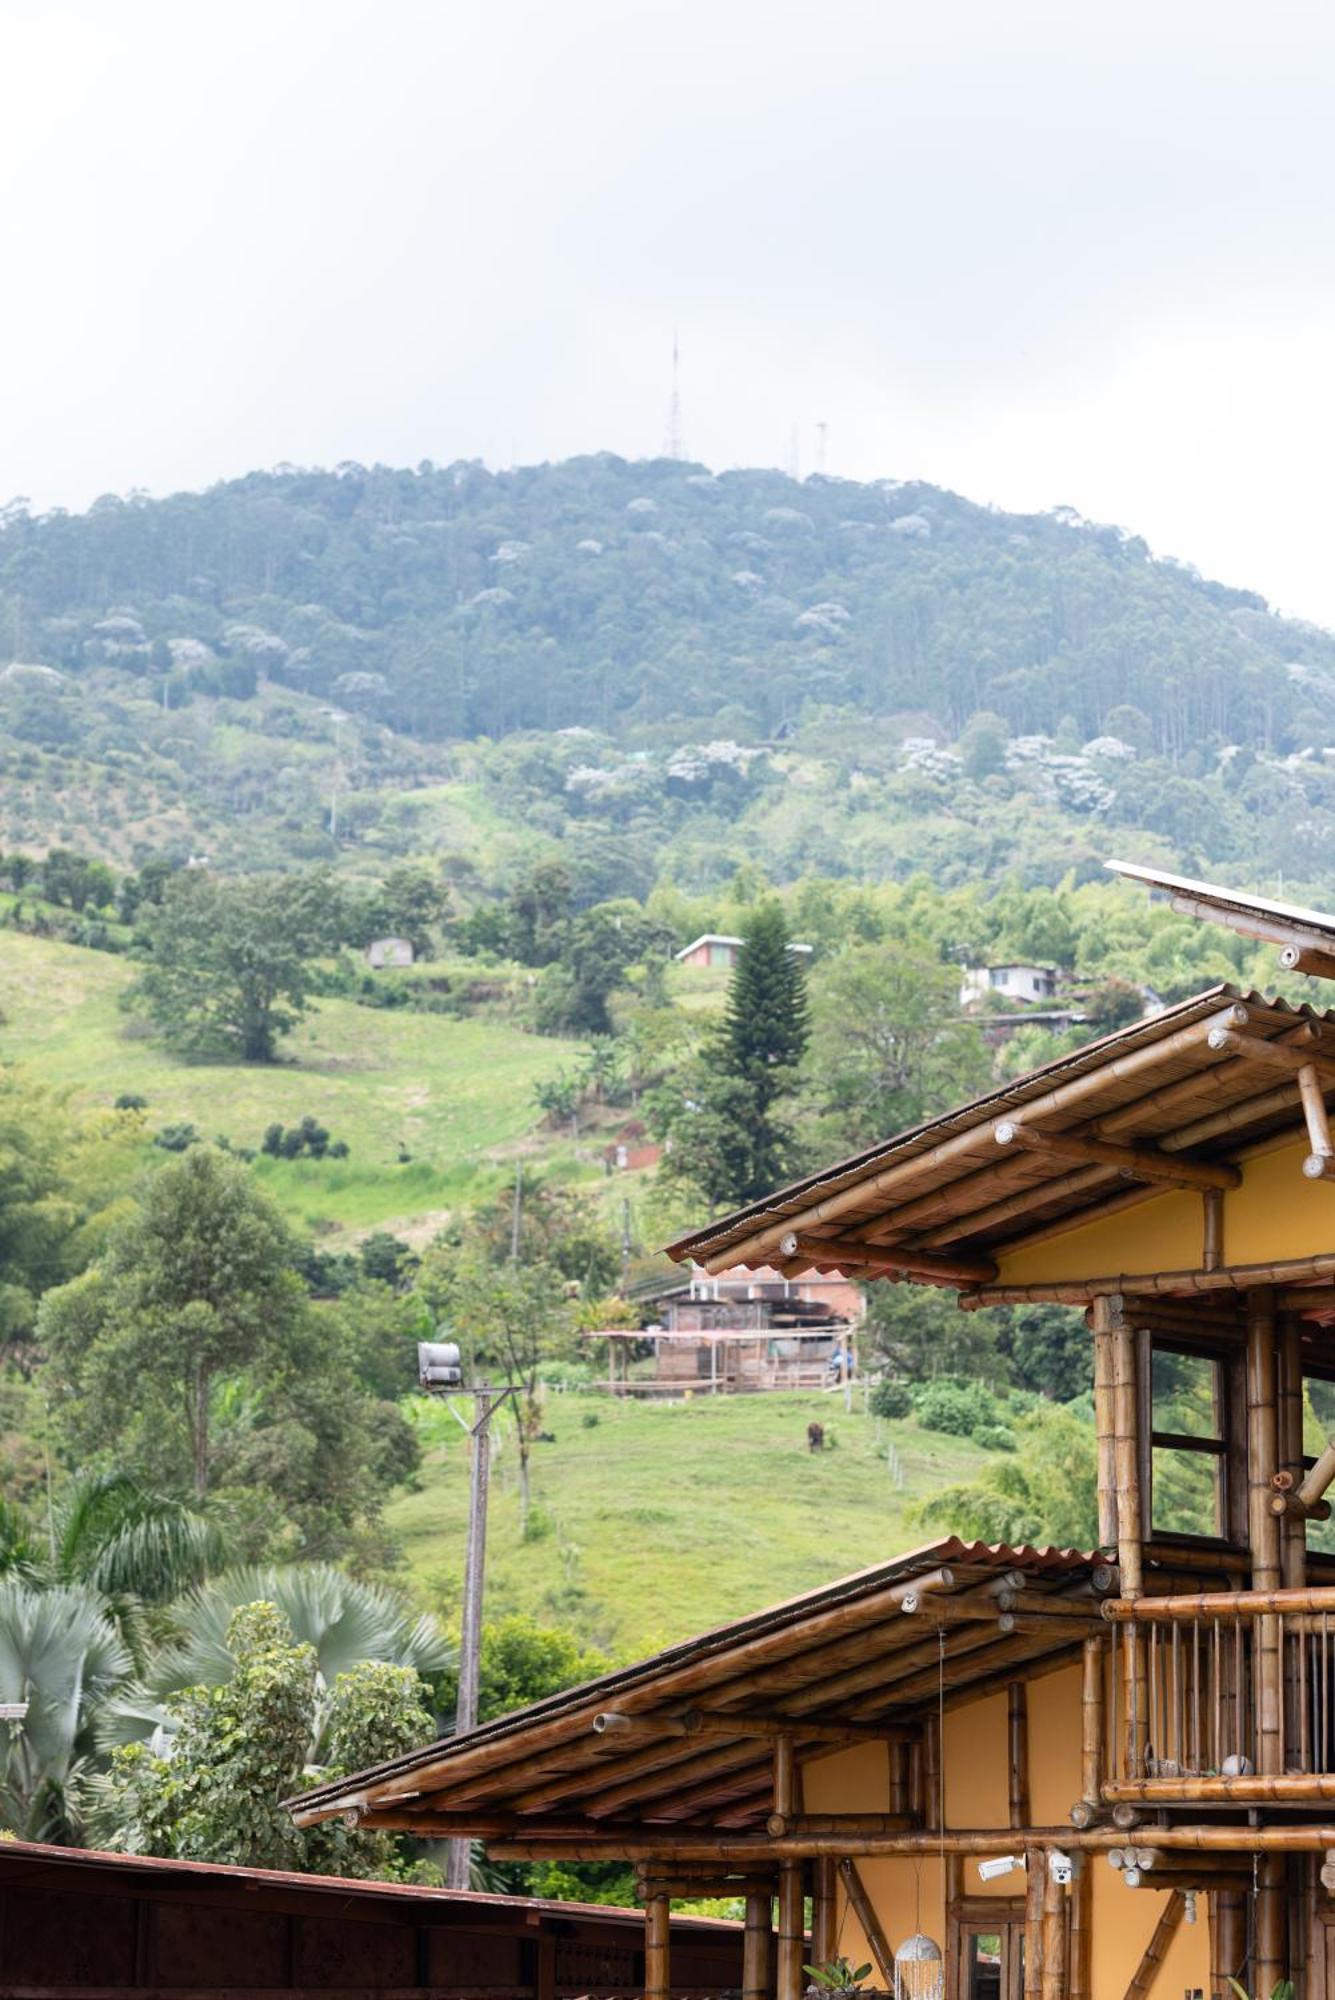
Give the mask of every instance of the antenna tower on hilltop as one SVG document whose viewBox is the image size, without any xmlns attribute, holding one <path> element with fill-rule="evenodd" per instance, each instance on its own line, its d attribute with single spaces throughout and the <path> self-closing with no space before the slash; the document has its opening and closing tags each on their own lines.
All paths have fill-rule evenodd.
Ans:
<svg viewBox="0 0 1335 2000">
<path fill-rule="evenodd" d="M 677 333 L 674 328 L 672 356 L 672 385 L 665 446 L 665 456 L 674 460 L 682 460 L 685 455 L 683 417 L 679 385 L 679 345 Z"/>
</svg>

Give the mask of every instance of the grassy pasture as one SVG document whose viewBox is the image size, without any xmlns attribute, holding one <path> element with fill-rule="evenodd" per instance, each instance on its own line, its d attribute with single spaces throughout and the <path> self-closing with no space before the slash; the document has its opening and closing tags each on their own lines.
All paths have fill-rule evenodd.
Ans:
<svg viewBox="0 0 1335 2000">
<path fill-rule="evenodd" d="M 986 1457 L 972 1442 L 920 1430 L 915 1422 L 877 1423 L 858 1408 L 846 1415 L 839 1394 L 778 1393 L 637 1404 L 583 1391 L 549 1395 L 544 1422 L 556 1441 L 534 1447 L 534 1534 L 520 1538 L 516 1461 L 512 1434 L 505 1433 L 493 1473 L 487 1572 L 487 1616 L 519 1611 L 572 1626 L 587 1639 L 631 1658 L 887 1558 L 926 1538 L 908 1519 L 912 1506 L 935 1487 L 972 1476 Z M 469 1479 L 462 1432 L 442 1405 L 417 1406 L 427 1447 L 421 1486 L 393 1501 L 388 1517 L 406 1556 L 410 1583 L 423 1602 L 458 1617 Z M 816 1417 L 837 1442 L 818 1456 L 806 1449 L 806 1425 Z M 891 1475 L 887 1447 L 894 1444 L 902 1485 Z"/>
</svg>

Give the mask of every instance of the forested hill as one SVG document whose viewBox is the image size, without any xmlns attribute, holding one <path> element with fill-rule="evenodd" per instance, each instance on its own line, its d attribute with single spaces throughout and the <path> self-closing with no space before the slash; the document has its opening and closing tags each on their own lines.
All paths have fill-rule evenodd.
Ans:
<svg viewBox="0 0 1335 2000">
<path fill-rule="evenodd" d="M 930 486 L 749 472 L 719 474 L 668 459 L 640 464 L 602 455 L 498 474 L 471 463 L 412 471 L 345 465 L 329 472 L 283 469 L 160 500 L 103 498 L 84 515 L 31 516 L 16 502 L 0 519 L 0 651 L 73 678 L 109 668 L 175 695 L 247 696 L 264 676 L 421 739 L 467 738 L 583 725 L 623 739 L 655 740 L 655 725 L 708 722 L 710 732 L 756 740 L 821 705 L 875 715 L 920 715 L 954 739 L 976 711 L 997 711 L 1015 732 L 1098 737 L 1115 711 L 1140 710 L 1152 749 L 1173 759 L 1228 742 L 1281 753 L 1335 739 L 1335 636 L 1271 615 L 1262 599 L 1153 557 L 1142 540 L 1063 511 L 1024 517 L 988 510 Z"/>
</svg>

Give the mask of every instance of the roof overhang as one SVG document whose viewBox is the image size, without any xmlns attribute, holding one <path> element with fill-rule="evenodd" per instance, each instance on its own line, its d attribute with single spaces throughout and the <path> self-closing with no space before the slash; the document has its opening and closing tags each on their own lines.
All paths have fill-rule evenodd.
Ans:
<svg viewBox="0 0 1335 2000">
<path fill-rule="evenodd" d="M 1335 916 L 1114 859 L 1104 863 L 1113 872 L 1168 897 L 1175 911 L 1228 928 L 1240 935 L 1279 947 L 1282 968 L 1326 978 L 1335 978 Z"/>
<path fill-rule="evenodd" d="M 632 1851 L 636 1831 L 762 1834 L 772 1807 L 773 1738 L 790 1733 L 798 1756 L 828 1755 L 833 1748 L 915 1734 L 947 1690 L 952 1703 L 992 1692 L 1018 1671 L 1067 1661 L 1099 1619 L 1098 1595 L 1116 1582 L 1100 1556 L 1073 1551 L 967 1543 L 952 1536 L 705 1635 L 495 1722 L 286 1801 L 299 1825 L 346 1815 L 355 1824 L 417 1832 L 424 1837 L 469 1833 L 499 1843 L 549 1842 L 555 1851 L 605 1843 L 610 1855 Z"/>
<path fill-rule="evenodd" d="M 987 1302 L 1005 1260 L 1019 1250 L 1170 1192 L 1197 1194 L 1195 1248 L 1180 1272 L 1186 1291 L 1231 1281 L 1228 1270 L 1216 1276 L 1220 1203 L 1241 1184 L 1253 1155 L 1287 1144 L 1296 1147 L 1293 1176 L 1321 1182 L 1335 1175 L 1324 1099 L 1335 1086 L 1335 1017 L 1221 985 L 1054 1061 L 971 1102 L 806 1178 L 678 1240 L 668 1254 L 715 1271 L 743 1264 L 771 1264 L 790 1277 L 816 1270 L 952 1286 Z M 1324 1205 L 1315 1216 L 1296 1268 L 1335 1249 L 1335 1233 Z M 1134 1264 L 1083 1266 L 1076 1246 L 1069 1275 L 1084 1280 Z"/>
</svg>

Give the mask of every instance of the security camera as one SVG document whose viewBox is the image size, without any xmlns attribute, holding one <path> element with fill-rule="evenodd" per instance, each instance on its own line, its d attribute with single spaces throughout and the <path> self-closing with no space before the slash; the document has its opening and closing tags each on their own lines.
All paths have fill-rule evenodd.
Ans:
<svg viewBox="0 0 1335 2000">
<path fill-rule="evenodd" d="M 1049 1869 L 1052 1880 L 1059 1885 L 1067 1885 L 1071 1883 L 1075 1870 L 1075 1861 L 1070 1854 L 1054 1849 L 1049 1856 Z"/>
<path fill-rule="evenodd" d="M 1025 1868 L 1025 1861 L 1023 1855 L 1006 1855 L 985 1860 L 978 1862 L 978 1874 L 983 1881 L 990 1881 L 1015 1870 Z"/>
</svg>

